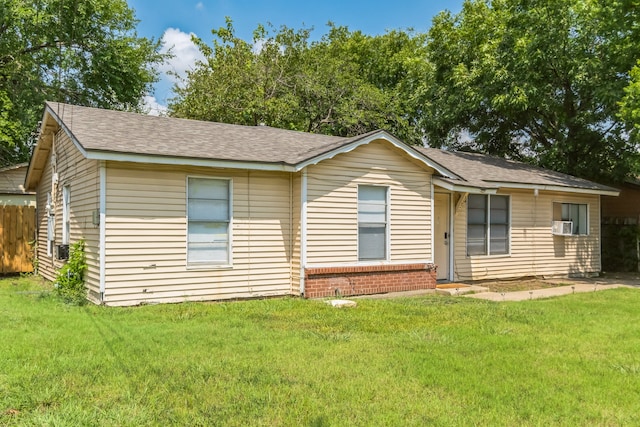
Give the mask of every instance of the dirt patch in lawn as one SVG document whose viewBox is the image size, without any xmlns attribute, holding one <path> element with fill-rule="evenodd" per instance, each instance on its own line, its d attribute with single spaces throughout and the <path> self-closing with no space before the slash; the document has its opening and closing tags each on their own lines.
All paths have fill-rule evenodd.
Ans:
<svg viewBox="0 0 640 427">
<path fill-rule="evenodd" d="M 552 282 L 540 279 L 533 278 L 529 279 L 492 281 L 477 283 L 479 285 L 488 288 L 490 292 L 511 292 L 531 290 L 550 288 L 569 285 L 569 282 L 555 281 Z"/>
</svg>

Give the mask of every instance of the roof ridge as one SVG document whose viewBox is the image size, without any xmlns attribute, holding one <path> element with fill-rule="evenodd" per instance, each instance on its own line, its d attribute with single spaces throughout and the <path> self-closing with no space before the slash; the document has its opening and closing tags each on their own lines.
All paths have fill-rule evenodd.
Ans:
<svg viewBox="0 0 640 427">
<path fill-rule="evenodd" d="M 339 138 L 347 139 L 350 137 L 346 137 L 308 132 L 298 130 L 281 128 L 267 125 L 248 125 L 208 120 L 169 116 L 159 116 L 141 113 L 142 112 L 129 111 L 71 104 L 49 101 L 45 101 L 52 111 L 58 115 L 60 107 L 75 109 L 81 109 L 90 110 L 96 112 L 111 114 L 134 115 L 143 120 L 160 120 L 181 121 L 206 125 L 208 124 L 213 126 L 230 127 L 256 130 L 261 129 L 272 130 L 276 132 L 289 133 L 308 136 L 316 136 L 322 138 L 340 139 Z"/>
</svg>

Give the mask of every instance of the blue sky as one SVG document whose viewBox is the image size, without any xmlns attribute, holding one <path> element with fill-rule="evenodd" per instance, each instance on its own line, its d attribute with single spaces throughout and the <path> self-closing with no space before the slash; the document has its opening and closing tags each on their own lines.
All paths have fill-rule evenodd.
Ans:
<svg viewBox="0 0 640 427">
<path fill-rule="evenodd" d="M 195 34 L 207 42 L 212 40 L 211 29 L 225 25 L 225 16 L 232 17 L 237 35 L 250 42 L 252 34 L 257 25 L 269 22 L 277 27 L 284 25 L 294 28 L 314 27 L 313 37 L 319 38 L 326 32 L 329 21 L 372 35 L 383 34 L 387 30 L 412 28 L 420 33 L 428 30 L 433 16 L 445 9 L 455 13 L 460 11 L 463 0 L 398 0 L 394 2 L 373 0 L 330 0 L 320 1 L 288 0 L 255 1 L 243 0 L 128 0 L 129 6 L 135 10 L 136 16 L 140 21 L 137 28 L 139 35 L 163 41 L 163 49 L 172 48 L 175 58 L 161 68 L 161 81 L 156 84 L 155 93 L 147 98 L 147 103 L 154 112 L 162 111 L 172 95 L 173 80 L 165 74 L 169 69 L 181 74 L 199 58 L 199 54 L 190 41 L 190 33 Z"/>
</svg>

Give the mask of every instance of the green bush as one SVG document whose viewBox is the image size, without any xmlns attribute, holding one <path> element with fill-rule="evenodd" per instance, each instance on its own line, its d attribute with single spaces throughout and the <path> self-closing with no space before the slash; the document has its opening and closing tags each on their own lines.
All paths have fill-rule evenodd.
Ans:
<svg viewBox="0 0 640 427">
<path fill-rule="evenodd" d="M 638 271 L 638 264 L 637 241 L 640 237 L 640 226 L 636 225 L 608 224 L 602 225 L 602 266 L 605 271 L 614 271 L 619 272 Z"/>
<path fill-rule="evenodd" d="M 84 274 L 87 268 L 85 253 L 85 244 L 84 240 L 80 240 L 70 247 L 69 259 L 66 263 L 58 272 L 55 283 L 55 291 L 65 302 L 73 304 L 82 305 L 86 303 L 86 289 L 85 285 Z"/>
</svg>

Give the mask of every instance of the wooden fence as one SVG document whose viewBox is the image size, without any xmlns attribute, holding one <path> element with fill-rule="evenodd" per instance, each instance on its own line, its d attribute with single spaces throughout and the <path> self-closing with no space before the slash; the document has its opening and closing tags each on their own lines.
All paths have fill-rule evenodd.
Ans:
<svg viewBox="0 0 640 427">
<path fill-rule="evenodd" d="M 35 239 L 35 222 L 36 218 L 35 207 L 29 206 L 0 206 L 0 274 L 33 272 L 33 246 Z"/>
</svg>

